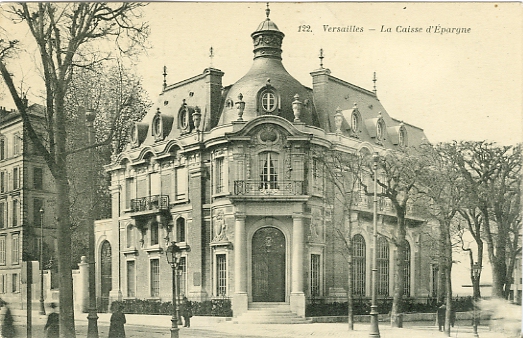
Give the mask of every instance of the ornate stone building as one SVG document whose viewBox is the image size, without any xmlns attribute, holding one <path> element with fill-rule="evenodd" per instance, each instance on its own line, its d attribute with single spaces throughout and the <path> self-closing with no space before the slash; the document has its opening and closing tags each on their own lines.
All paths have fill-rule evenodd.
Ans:
<svg viewBox="0 0 523 338">
<path fill-rule="evenodd" d="M 322 150 L 336 149 L 350 153 L 383 151 L 420 143 L 424 135 L 421 129 L 390 117 L 375 93 L 330 75 L 330 70 L 322 67 L 311 72 L 313 88 L 302 85 L 287 72 L 282 63 L 282 43 L 285 35 L 268 16 L 251 35 L 254 47 L 254 59 L 251 69 L 233 85 L 222 85 L 223 71 L 209 67 L 201 74 L 164 87 L 155 104 L 141 122 L 133 123 L 129 146 L 106 167 L 111 178 L 112 218 L 96 223 L 99 294 L 105 302 L 122 298 L 157 299 L 168 302 L 171 298 L 171 270 L 163 253 L 171 240 L 191 249 L 182 256 L 181 293 L 193 300 L 227 297 L 232 300 L 234 316 L 239 316 L 258 303 L 280 303 L 299 316 L 304 316 L 307 301 L 315 297 L 331 301 L 345 301 L 347 286 L 347 264 L 334 225 L 337 221 L 337 211 L 329 197 L 329 185 L 314 154 Z M 372 203 L 364 196 L 351 215 L 358 225 L 354 228 L 355 255 L 354 292 L 359 297 L 370 297 L 372 226 Z M 420 254 L 419 226 L 423 221 L 409 215 L 408 245 L 405 291 L 409 297 L 426 297 L 431 291 L 430 264 L 422 264 L 425 258 Z M 395 223 L 394 212 L 387 203 L 382 203 L 379 212 L 380 237 L 378 251 L 378 295 L 385 298 L 392 294 L 393 250 L 387 241 L 388 225 Z"/>
</svg>

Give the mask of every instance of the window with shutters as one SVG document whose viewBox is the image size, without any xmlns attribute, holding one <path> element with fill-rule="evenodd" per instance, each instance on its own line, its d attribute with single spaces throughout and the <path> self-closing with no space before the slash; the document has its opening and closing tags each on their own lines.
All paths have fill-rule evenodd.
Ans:
<svg viewBox="0 0 523 338">
<path fill-rule="evenodd" d="M 12 233 L 11 252 L 11 260 L 12 264 L 19 264 L 20 256 L 20 248 L 19 235 L 18 233 L 14 233 L 13 235 Z"/>
<path fill-rule="evenodd" d="M 0 265 L 6 265 L 6 236 L 0 236 Z"/>
</svg>

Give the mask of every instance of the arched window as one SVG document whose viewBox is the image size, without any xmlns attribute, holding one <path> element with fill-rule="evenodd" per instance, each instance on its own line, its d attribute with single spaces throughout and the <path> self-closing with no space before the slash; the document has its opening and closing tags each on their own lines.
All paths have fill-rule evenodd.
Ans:
<svg viewBox="0 0 523 338">
<path fill-rule="evenodd" d="M 186 242 L 186 223 L 184 218 L 183 217 L 179 217 L 176 221 L 176 241 L 179 242 Z"/>
<path fill-rule="evenodd" d="M 388 296 L 389 292 L 389 245 L 387 240 L 383 237 L 379 237 L 377 243 L 377 294 L 381 296 Z"/>
<path fill-rule="evenodd" d="M 151 235 L 150 244 L 151 246 L 160 244 L 159 243 L 159 234 L 158 223 L 157 221 L 154 221 L 150 222 L 150 237 Z"/>
<path fill-rule="evenodd" d="M 353 294 L 356 295 L 365 296 L 365 291 L 366 287 L 365 283 L 366 277 L 366 245 L 365 240 L 362 235 L 357 234 L 353 238 L 353 275 L 352 280 Z"/>
<path fill-rule="evenodd" d="M 260 189 L 278 189 L 277 183 L 278 177 L 277 171 L 278 165 L 278 155 L 273 152 L 266 152 L 260 154 L 260 166 L 261 170 L 260 179 L 261 180 Z"/>
<path fill-rule="evenodd" d="M 133 225 L 131 224 L 129 224 L 126 229 L 126 244 L 128 248 L 134 246 L 134 240 Z"/>
<path fill-rule="evenodd" d="M 404 296 L 410 297 L 410 291 L 411 263 L 411 251 L 410 244 L 406 241 L 405 249 L 404 264 L 405 264 L 404 269 L 404 288 L 403 292 Z"/>
</svg>

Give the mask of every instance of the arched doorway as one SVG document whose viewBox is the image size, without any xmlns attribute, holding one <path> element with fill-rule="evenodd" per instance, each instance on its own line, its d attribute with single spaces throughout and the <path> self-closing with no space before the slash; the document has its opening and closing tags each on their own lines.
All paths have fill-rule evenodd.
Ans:
<svg viewBox="0 0 523 338">
<path fill-rule="evenodd" d="M 112 257 L 111 246 L 108 241 L 104 241 L 101 246 L 101 257 L 100 261 L 101 277 L 101 297 L 100 312 L 108 312 L 109 308 L 109 294 L 112 288 Z"/>
<path fill-rule="evenodd" d="M 252 296 L 253 302 L 285 302 L 285 254 L 286 248 L 284 235 L 279 229 L 272 227 L 265 227 L 256 231 L 252 240 Z"/>
</svg>

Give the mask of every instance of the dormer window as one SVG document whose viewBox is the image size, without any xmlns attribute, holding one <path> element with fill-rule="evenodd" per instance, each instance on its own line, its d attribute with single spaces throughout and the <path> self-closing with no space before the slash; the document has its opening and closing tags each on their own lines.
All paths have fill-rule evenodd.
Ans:
<svg viewBox="0 0 523 338">
<path fill-rule="evenodd" d="M 408 146 L 408 138 L 406 128 L 403 126 L 401 126 L 399 130 L 399 145 L 404 147 Z"/>
<path fill-rule="evenodd" d="M 274 114 L 279 108 L 280 104 L 279 100 L 279 96 L 275 90 L 272 86 L 268 85 L 259 92 L 258 97 L 258 103 L 259 111 L 263 114 Z"/>
<path fill-rule="evenodd" d="M 357 133 L 359 130 L 359 118 L 357 113 L 355 112 L 353 112 L 351 116 L 351 128 L 354 133 Z"/>
<path fill-rule="evenodd" d="M 158 111 L 152 122 L 152 131 L 153 135 L 155 138 L 155 140 L 159 140 L 163 139 L 162 120 L 160 115 Z"/>
<path fill-rule="evenodd" d="M 376 138 L 378 141 L 382 141 L 384 138 L 384 130 L 385 128 L 384 123 L 382 120 L 378 120 L 376 127 Z"/>
</svg>

